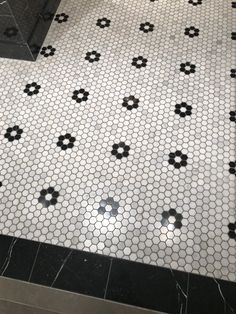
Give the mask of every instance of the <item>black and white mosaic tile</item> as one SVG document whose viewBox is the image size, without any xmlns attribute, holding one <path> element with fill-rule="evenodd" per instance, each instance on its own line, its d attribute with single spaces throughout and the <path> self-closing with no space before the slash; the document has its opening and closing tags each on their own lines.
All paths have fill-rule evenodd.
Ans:
<svg viewBox="0 0 236 314">
<path fill-rule="evenodd" d="M 163 0 L 73 0 L 69 1 L 63 0 L 36 63 L 0 59 L 0 231 L 4 234 L 83 250 L 234 281 L 236 280 L 236 214 L 235 210 L 236 164 L 235 102 L 236 90 L 236 44 L 235 40 L 236 20 L 236 10 L 232 1 L 218 0 L 175 0 L 170 2 Z"/>
</svg>

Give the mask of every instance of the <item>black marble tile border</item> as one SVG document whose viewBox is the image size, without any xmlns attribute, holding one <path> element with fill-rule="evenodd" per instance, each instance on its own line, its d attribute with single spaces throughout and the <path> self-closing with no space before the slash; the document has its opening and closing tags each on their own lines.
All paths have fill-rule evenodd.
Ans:
<svg viewBox="0 0 236 314">
<path fill-rule="evenodd" d="M 122 303 L 173 314 L 236 314 L 236 283 L 193 274 L 156 266 L 149 265 L 77 250 L 6 236 L 0 234 L 0 276 L 7 277 L 56 288 Z"/>
</svg>

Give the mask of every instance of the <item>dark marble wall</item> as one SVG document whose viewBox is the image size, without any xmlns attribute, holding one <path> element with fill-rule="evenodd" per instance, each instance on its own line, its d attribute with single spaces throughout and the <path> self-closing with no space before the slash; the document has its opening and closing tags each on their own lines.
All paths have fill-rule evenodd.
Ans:
<svg viewBox="0 0 236 314">
<path fill-rule="evenodd" d="M 19 30 L 14 17 L 12 14 L 11 10 L 7 1 L 5 1 L 0 4 L 0 41 L 8 43 L 8 42 L 23 43 L 24 41 Z"/>
<path fill-rule="evenodd" d="M 60 0 L 0 0 L 0 57 L 12 58 L 30 60 L 35 61 L 41 46 L 47 33 L 54 15 L 59 4 Z"/>
</svg>

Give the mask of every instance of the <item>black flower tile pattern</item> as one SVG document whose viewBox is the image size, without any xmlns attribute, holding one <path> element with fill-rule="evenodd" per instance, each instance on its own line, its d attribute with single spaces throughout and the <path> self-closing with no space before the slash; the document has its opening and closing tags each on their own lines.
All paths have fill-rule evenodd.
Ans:
<svg viewBox="0 0 236 314">
<path fill-rule="evenodd" d="M 187 165 L 187 161 L 188 157 L 187 155 L 182 153 L 181 151 L 177 150 L 178 151 L 169 153 L 169 164 L 174 166 L 177 170 L 178 169 L 182 167 L 186 167 Z"/>
<path fill-rule="evenodd" d="M 236 78 L 236 69 L 231 69 L 230 73 L 231 71 L 230 75 L 232 78 Z"/>
<path fill-rule="evenodd" d="M 25 93 L 29 96 L 32 96 L 38 94 L 41 87 L 40 85 L 39 85 L 35 82 L 28 84 L 25 86 L 24 93 Z"/>
<path fill-rule="evenodd" d="M 111 22 L 112 21 L 108 19 L 104 17 L 105 18 L 98 19 L 96 25 L 100 27 L 101 28 L 105 28 L 110 26 Z"/>
<path fill-rule="evenodd" d="M 54 189 L 53 187 L 49 187 L 49 188 L 41 190 L 40 193 L 40 195 L 38 199 L 38 202 L 42 204 L 44 208 L 45 207 L 47 208 L 51 205 L 55 205 L 59 196 L 59 192 Z"/>
<path fill-rule="evenodd" d="M 122 159 L 124 157 L 128 157 L 129 155 L 130 147 L 123 142 L 121 142 L 117 144 L 113 144 L 111 154 L 112 152 L 112 155 L 116 156 L 117 159 Z"/>
<path fill-rule="evenodd" d="M 188 3 L 193 5 L 194 6 L 201 5 L 203 0 L 189 0 Z"/>
<path fill-rule="evenodd" d="M 236 32 L 232 32 L 231 34 L 231 38 L 232 40 L 236 40 Z"/>
<path fill-rule="evenodd" d="M 68 148 L 72 148 L 74 147 L 75 137 L 71 136 L 71 134 L 67 133 L 64 135 L 59 136 L 57 144 L 58 148 L 59 147 L 63 150 L 67 150 Z"/>
<path fill-rule="evenodd" d="M 72 99 L 76 101 L 78 103 L 82 103 L 80 102 L 86 101 L 88 100 L 89 92 L 85 91 L 85 89 L 78 89 L 80 90 L 75 90 L 73 93 Z"/>
<path fill-rule="evenodd" d="M 18 140 L 20 139 L 23 132 L 23 130 L 17 125 L 15 125 L 15 126 L 7 128 L 6 132 L 4 136 L 4 137 L 8 139 L 9 142 L 13 142 L 14 140 Z"/>
<path fill-rule="evenodd" d="M 228 225 L 229 233 L 228 231 L 229 238 L 234 239 L 236 240 L 236 222 L 232 223 L 229 223 Z"/>
<path fill-rule="evenodd" d="M 56 14 L 55 18 L 55 22 L 56 21 L 60 24 L 64 22 L 67 22 L 69 17 L 70 16 L 64 13 L 60 13 L 62 14 Z"/>
<path fill-rule="evenodd" d="M 196 36 L 199 36 L 199 29 L 195 28 L 194 26 L 190 26 L 190 27 L 185 28 L 185 35 L 190 36 L 188 37 L 192 38 Z"/>
<path fill-rule="evenodd" d="M 124 97 L 122 105 L 123 107 L 127 108 L 127 110 L 137 109 L 139 105 L 138 106 L 139 102 L 139 99 L 135 98 L 136 97 L 131 95 L 127 97 Z"/>
<path fill-rule="evenodd" d="M 236 122 L 236 111 L 230 111 L 230 121 L 235 122 Z"/>
<path fill-rule="evenodd" d="M 183 117 L 190 116 L 192 113 L 192 106 L 188 105 L 186 104 L 188 103 L 183 102 L 179 104 L 176 104 L 175 107 L 175 113 L 179 115 L 181 116 L 179 117 Z"/>
<path fill-rule="evenodd" d="M 85 60 L 87 60 L 91 63 L 99 61 L 101 54 L 95 51 L 90 51 L 92 52 L 87 52 L 86 55 Z"/>
<path fill-rule="evenodd" d="M 171 231 L 175 229 L 175 228 L 180 229 L 182 226 L 182 222 L 183 216 L 174 209 L 172 208 L 168 211 L 164 211 L 162 214 L 162 218 L 161 222 L 162 226 L 166 227 Z"/>
<path fill-rule="evenodd" d="M 3 33 L 5 36 L 9 38 L 17 36 L 18 32 L 18 29 L 15 27 L 8 27 L 8 29 L 7 27 Z"/>
<path fill-rule="evenodd" d="M 143 67 L 146 67 L 147 63 L 148 60 L 145 58 L 141 56 L 137 56 L 139 57 L 134 57 L 132 61 L 132 65 L 139 69 Z"/>
<path fill-rule="evenodd" d="M 98 213 L 103 215 L 105 218 L 109 219 L 109 218 L 117 216 L 118 214 L 119 203 L 114 201 L 115 200 L 111 197 L 106 198 L 108 199 L 101 200 L 99 204 Z"/>
<path fill-rule="evenodd" d="M 152 24 L 149 22 L 144 22 L 146 23 L 142 23 L 141 22 L 140 27 L 139 29 L 145 33 L 152 32 L 153 32 L 154 28 L 154 24 Z"/>
<path fill-rule="evenodd" d="M 236 8 L 236 2 L 234 0 L 232 3 L 232 8 Z"/>
<path fill-rule="evenodd" d="M 50 45 L 46 46 L 48 47 L 42 47 L 42 49 L 40 53 L 42 55 L 46 58 L 50 56 L 53 56 L 55 53 L 56 49 L 54 48 Z"/>
<path fill-rule="evenodd" d="M 187 62 L 185 63 L 181 63 L 180 66 L 180 71 L 185 73 L 187 75 L 191 75 L 189 74 L 195 73 L 196 65 L 189 63 L 191 62 Z"/>
<path fill-rule="evenodd" d="M 230 161 L 229 164 L 229 170 L 230 174 L 232 174 L 236 176 L 236 161 Z"/>
<path fill-rule="evenodd" d="M 236 281 L 236 253 L 235 240 L 229 237 L 229 223 L 235 223 L 236 182 L 235 153 L 235 83 L 236 74 L 235 53 L 235 41 L 231 39 L 231 33 L 236 31 L 235 19 L 228 17 L 235 13 L 230 1 L 214 0 L 153 1 L 145 0 L 100 1 L 94 0 L 84 1 L 82 6 L 75 0 L 61 0 L 59 11 L 42 47 L 53 47 L 45 50 L 32 43 L 43 52 L 38 63 L 2 59 L 0 63 L 1 82 L 0 90 L 0 180 L 3 184 L 0 190 L 0 231 L 5 234 L 117 257 L 171 268 L 228 280 Z M 89 62 L 87 52 L 100 53 L 99 61 Z M 55 19 L 48 11 L 44 19 Z M 144 24 L 147 33 L 140 29 L 140 24 Z M 54 47 L 54 56 L 48 55 Z"/>
</svg>

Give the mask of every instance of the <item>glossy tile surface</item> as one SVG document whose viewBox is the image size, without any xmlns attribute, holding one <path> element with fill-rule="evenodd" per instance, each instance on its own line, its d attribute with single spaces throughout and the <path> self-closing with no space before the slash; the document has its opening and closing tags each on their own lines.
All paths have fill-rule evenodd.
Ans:
<svg viewBox="0 0 236 314">
<path fill-rule="evenodd" d="M 99 255 L 92 255 L 88 253 L 79 254 L 77 251 L 69 252 L 69 253 L 61 269 L 57 274 L 52 284 L 52 287 L 93 296 L 103 298 L 106 290 L 107 283 L 110 266 L 110 260 L 103 256 Z"/>
<path fill-rule="evenodd" d="M 236 277 L 235 192 L 236 180 L 235 143 L 235 116 L 236 42 L 233 34 L 236 28 L 236 10 L 230 1 L 216 0 L 185 0 L 168 2 L 164 1 L 115 0 L 111 1 L 84 0 L 76 1 L 62 1 L 37 62 L 32 64 L 16 61 L 1 59 L 0 110 L 0 198 L 1 202 L 0 229 L 2 233 L 78 249 L 201 274 L 234 281 Z"/>
<path fill-rule="evenodd" d="M 185 313 L 186 309 L 188 280 L 188 273 L 179 272 L 163 268 L 159 268 L 152 266 L 148 266 L 144 269 L 140 263 L 128 263 L 123 260 L 113 260 L 109 280 L 106 296 L 106 298 L 117 302 L 141 306 L 139 307 L 150 308 L 167 313 L 177 314 L 178 313 Z"/>
<path fill-rule="evenodd" d="M 51 286 L 53 283 L 55 278 L 60 270 L 62 265 L 66 260 L 69 254 L 69 249 L 61 247 L 45 244 L 41 244 L 38 248 L 32 268 L 31 273 L 29 280 L 30 282 L 39 284 L 44 285 Z"/>
<path fill-rule="evenodd" d="M 202 277 L 190 274 L 189 280 L 188 303 L 188 313 L 195 314 L 209 314 L 209 308 L 211 313 L 220 314 L 222 313 L 227 314 L 234 314 L 236 309 L 235 290 L 236 292 L 236 283 L 231 283 L 224 281 L 218 281 L 213 278 L 205 278 L 202 281 Z M 201 307 L 198 306 L 201 302 Z"/>
<path fill-rule="evenodd" d="M 38 243 L 32 241 L 32 242 L 22 239 L 20 239 L 4 237 L 1 236 L 1 242 L 0 240 L 1 245 L 0 256 L 0 275 L 12 278 L 16 278 L 22 280 L 28 281 L 35 258 L 39 245 Z"/>
</svg>

